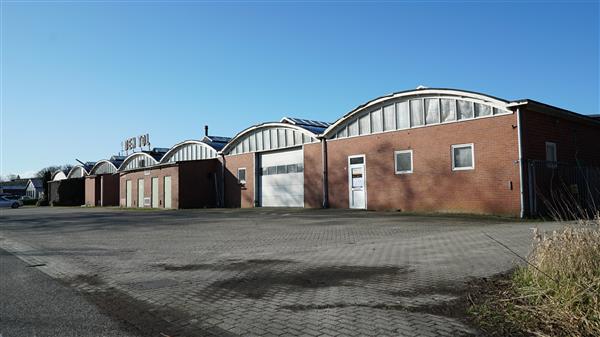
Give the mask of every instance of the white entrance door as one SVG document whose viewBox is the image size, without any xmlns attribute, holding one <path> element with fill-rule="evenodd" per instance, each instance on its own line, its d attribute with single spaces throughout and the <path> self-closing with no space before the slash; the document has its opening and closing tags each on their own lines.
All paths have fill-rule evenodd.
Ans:
<svg viewBox="0 0 600 337">
<path fill-rule="evenodd" d="M 355 209 L 366 209 L 366 188 L 365 165 L 365 155 L 360 155 L 358 156 L 350 156 L 348 159 L 349 199 L 349 207 Z"/>
<path fill-rule="evenodd" d="M 138 191 L 137 206 L 140 207 L 144 207 L 144 179 L 138 179 Z"/>
<path fill-rule="evenodd" d="M 127 180 L 126 183 L 126 207 L 130 208 L 131 206 L 132 208 L 132 182 L 131 180 Z"/>
<path fill-rule="evenodd" d="M 158 192 L 159 186 L 158 179 L 157 177 L 153 177 L 151 181 L 152 182 L 151 189 L 151 207 L 154 208 L 158 208 L 159 206 L 159 196 Z"/>
<path fill-rule="evenodd" d="M 164 191 L 164 207 L 167 208 L 171 208 L 172 206 L 172 201 L 171 192 L 172 194 L 171 185 L 171 177 L 169 176 L 165 176 L 164 179 L 164 187 L 163 185 Z"/>
<path fill-rule="evenodd" d="M 260 205 L 264 207 L 304 207 L 304 178 L 303 149 L 263 153 L 260 156 L 260 164 L 261 168 L 258 172 L 259 178 L 259 197 Z"/>
</svg>

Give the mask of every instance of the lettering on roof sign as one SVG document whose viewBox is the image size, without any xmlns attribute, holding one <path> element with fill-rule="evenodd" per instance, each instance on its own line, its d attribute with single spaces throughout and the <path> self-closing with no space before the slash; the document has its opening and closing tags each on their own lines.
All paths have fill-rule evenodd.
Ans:
<svg viewBox="0 0 600 337">
<path fill-rule="evenodd" d="M 149 150 L 150 146 L 150 140 L 148 132 L 147 134 L 140 135 L 136 137 L 132 137 L 125 139 L 122 143 L 122 150 L 126 152 L 140 148 L 148 147 Z"/>
</svg>

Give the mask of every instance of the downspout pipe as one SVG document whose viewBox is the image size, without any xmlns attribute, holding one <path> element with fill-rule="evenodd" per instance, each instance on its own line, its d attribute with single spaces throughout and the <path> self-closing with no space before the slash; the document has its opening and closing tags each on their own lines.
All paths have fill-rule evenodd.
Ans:
<svg viewBox="0 0 600 337">
<path fill-rule="evenodd" d="M 322 155 L 322 179 L 323 197 L 322 208 L 329 208 L 328 185 L 328 166 L 327 159 L 328 161 L 327 143 L 326 139 L 321 137 Z"/>
<path fill-rule="evenodd" d="M 221 152 L 220 182 L 219 186 L 220 192 L 219 200 L 220 204 L 219 207 L 225 208 L 225 170 L 226 162 L 225 155 Z"/>
<path fill-rule="evenodd" d="M 525 217 L 525 209 L 524 204 L 525 206 L 524 193 L 524 188 L 523 183 L 524 185 L 523 177 L 524 165 L 522 145 L 522 136 L 521 113 L 521 108 L 516 108 L 517 120 L 518 145 L 519 178 L 520 180 L 519 186 L 520 192 L 520 217 L 521 219 Z"/>
</svg>

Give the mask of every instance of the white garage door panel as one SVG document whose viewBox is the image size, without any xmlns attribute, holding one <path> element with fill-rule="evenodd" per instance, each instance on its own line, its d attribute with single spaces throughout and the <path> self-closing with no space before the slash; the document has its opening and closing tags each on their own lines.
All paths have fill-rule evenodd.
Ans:
<svg viewBox="0 0 600 337">
<path fill-rule="evenodd" d="M 262 167 L 264 167 L 294 163 L 303 163 L 303 153 L 302 148 L 298 150 L 287 151 L 279 152 L 265 153 L 261 154 L 261 163 Z"/>
<path fill-rule="evenodd" d="M 301 172 L 285 173 L 262 175 L 260 181 L 260 200 L 261 206 L 268 207 L 304 207 L 304 173 Z M 261 169 L 275 166 L 299 164 L 303 166 L 303 150 L 296 150 L 261 154 Z"/>
</svg>

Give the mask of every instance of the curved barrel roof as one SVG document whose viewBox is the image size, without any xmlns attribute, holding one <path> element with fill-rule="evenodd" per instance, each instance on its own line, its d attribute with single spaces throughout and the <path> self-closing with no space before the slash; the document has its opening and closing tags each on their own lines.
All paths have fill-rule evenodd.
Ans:
<svg viewBox="0 0 600 337">
<path fill-rule="evenodd" d="M 221 152 L 226 155 L 233 154 L 238 154 L 258 151 L 271 150 L 299 146 L 306 143 L 310 143 L 318 141 L 317 137 L 330 125 L 329 123 L 304 119 L 285 117 L 279 122 L 270 122 L 254 125 L 240 132 L 223 148 Z"/>
</svg>

